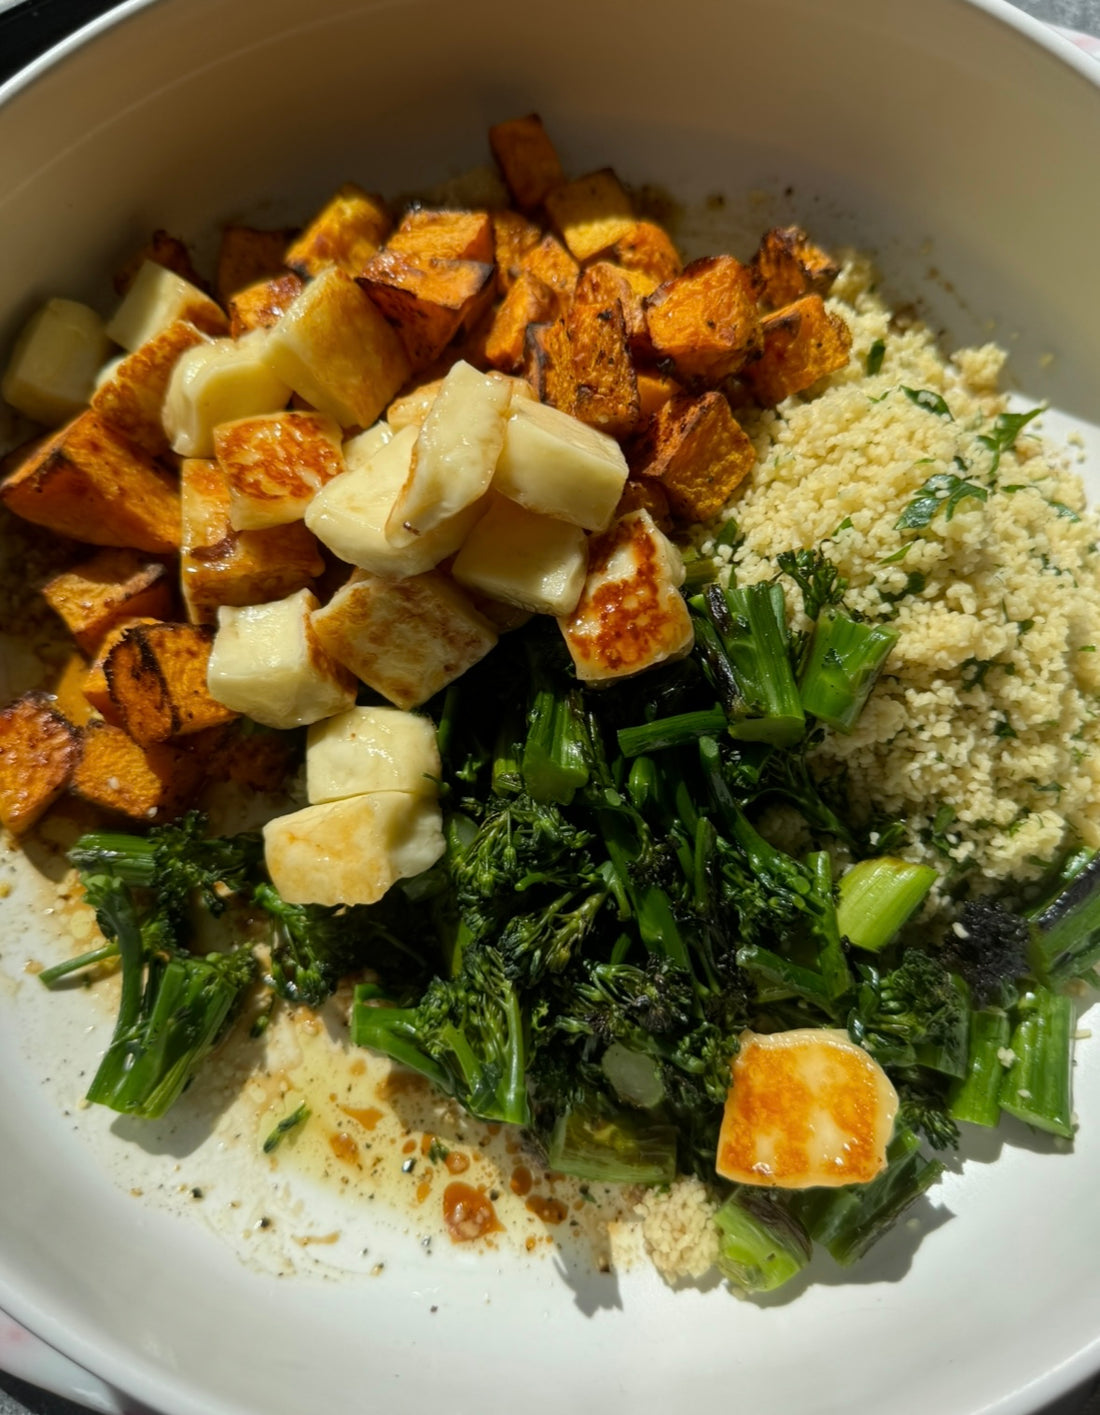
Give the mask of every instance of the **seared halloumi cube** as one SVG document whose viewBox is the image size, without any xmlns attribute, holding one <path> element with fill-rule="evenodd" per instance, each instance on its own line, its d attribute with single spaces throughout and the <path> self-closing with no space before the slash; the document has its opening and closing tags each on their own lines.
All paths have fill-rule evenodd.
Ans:
<svg viewBox="0 0 1100 1415">
<path fill-rule="evenodd" d="M 466 508 L 458 515 L 418 537 L 406 536 L 401 544 L 389 539 L 386 528 L 397 497 L 407 481 L 418 430 L 410 424 L 366 458 L 360 457 L 355 439 L 344 447 L 349 470 L 323 487 L 307 507 L 305 525 L 341 559 L 386 578 L 399 579 L 424 573 L 455 552 L 484 508 L 482 502 Z M 373 429 L 361 436 L 377 439 Z"/>
<path fill-rule="evenodd" d="M 220 424 L 285 408 L 291 389 L 274 371 L 268 358 L 268 332 L 258 329 L 237 340 L 228 338 L 209 341 L 186 351 L 175 364 L 168 385 L 162 413 L 164 427 L 174 452 L 186 457 L 211 457 L 214 452 L 214 429 Z"/>
<path fill-rule="evenodd" d="M 439 528 L 486 494 L 504 441 L 506 419 L 511 400 L 511 383 L 498 375 L 481 373 L 460 359 L 446 374 L 416 440 L 408 476 L 387 519 L 386 535 L 395 544 L 405 544 Z"/>
<path fill-rule="evenodd" d="M 493 483 L 494 489 L 534 511 L 569 521 L 588 530 L 603 530 L 610 524 L 628 474 L 627 463 L 616 440 L 558 410 L 526 399 L 513 400 Z"/>
<path fill-rule="evenodd" d="M 586 682 L 614 681 L 687 654 L 693 646 L 694 634 L 688 609 L 678 589 L 686 576 L 680 552 L 659 530 L 646 510 L 638 510 L 621 517 L 606 533 L 589 541 L 589 570 L 581 595 L 573 614 L 558 620 L 579 679 Z"/>
<path fill-rule="evenodd" d="M 213 299 L 187 280 L 155 262 L 147 260 L 142 265 L 106 329 L 109 338 L 129 351 L 134 351 L 178 320 L 188 321 L 205 333 L 215 336 L 224 334 L 228 328 L 225 314 Z"/>
<path fill-rule="evenodd" d="M 177 362 L 187 350 L 208 342 L 206 336 L 188 321 L 176 321 L 130 354 L 124 356 L 101 372 L 90 405 L 102 418 L 152 455 L 160 457 L 169 451 L 169 442 L 163 426 L 162 410 L 172 372 Z"/>
<path fill-rule="evenodd" d="M 214 430 L 214 450 L 218 462 L 226 476 L 230 498 L 230 521 L 235 529 L 258 529 L 300 520 L 314 495 L 323 485 L 345 470 L 340 429 L 332 420 L 318 413 L 291 410 L 270 413 L 221 424 Z"/>
<path fill-rule="evenodd" d="M 385 421 L 394 434 L 409 425 L 421 426 L 426 418 L 443 383 L 443 378 L 439 377 L 419 385 L 392 401 L 386 410 Z"/>
<path fill-rule="evenodd" d="M 181 468 L 182 540 L 180 566 L 181 585 L 190 620 L 196 623 L 213 623 L 218 607 L 254 605 L 281 599 L 307 586 L 324 570 L 324 561 L 314 537 L 301 522 L 255 530 L 234 531 L 229 520 L 230 498 L 225 474 L 213 460 L 186 459 Z"/>
<path fill-rule="evenodd" d="M 397 880 L 421 873 L 439 859 L 445 849 L 441 811 L 433 798 L 388 790 L 310 806 L 271 821 L 264 828 L 265 862 L 273 884 L 287 902 L 334 906 L 375 903 Z"/>
<path fill-rule="evenodd" d="M 344 463 L 347 470 L 354 470 L 364 465 L 379 451 L 393 439 L 394 431 L 386 420 L 380 420 L 371 427 L 345 442 L 343 446 Z"/>
<path fill-rule="evenodd" d="M 394 708 L 374 707 L 352 707 L 347 711 L 315 723 L 308 731 L 306 754 L 307 799 L 312 805 L 370 792 L 398 791 L 435 797 L 442 769 L 435 726 L 429 718 Z"/>
<path fill-rule="evenodd" d="M 111 350 L 102 318 L 87 305 L 64 299 L 51 299 L 31 317 L 18 336 L 0 385 L 0 393 L 11 407 L 37 422 L 53 428 L 76 416 L 91 398 L 97 372 Z"/>
<path fill-rule="evenodd" d="M 270 331 L 272 368 L 312 407 L 336 420 L 342 427 L 370 427 L 409 376 L 410 367 L 401 339 L 365 292 L 337 266 L 330 266 L 310 281 Z"/>
<path fill-rule="evenodd" d="M 451 569 L 455 579 L 466 587 L 529 612 L 562 616 L 573 612 L 584 586 L 588 560 L 587 534 L 577 525 L 534 513 L 503 497 L 495 497 L 486 513 L 468 535 Z"/>
<path fill-rule="evenodd" d="M 353 675 L 324 651 L 313 629 L 310 615 L 319 607 L 319 600 L 304 588 L 282 600 L 237 608 L 222 606 L 218 612 L 218 625 L 207 669 L 207 684 L 212 698 L 268 727 L 288 729 L 313 723 L 337 713 L 343 713 L 354 704 L 356 687 Z"/>
<path fill-rule="evenodd" d="M 400 708 L 413 708 L 428 700 L 487 654 L 497 641 L 495 630 L 456 586 L 439 573 L 428 573 L 395 582 L 359 570 L 312 620 L 323 646 L 359 678 Z"/>
<path fill-rule="evenodd" d="M 868 1182 L 883 1170 L 898 1107 L 897 1093 L 879 1064 L 842 1030 L 807 1028 L 769 1034 L 743 1033 L 735 1060 L 719 1138 L 716 1168 L 720 1175 L 736 1183 L 783 1188 L 831 1187 Z"/>
</svg>

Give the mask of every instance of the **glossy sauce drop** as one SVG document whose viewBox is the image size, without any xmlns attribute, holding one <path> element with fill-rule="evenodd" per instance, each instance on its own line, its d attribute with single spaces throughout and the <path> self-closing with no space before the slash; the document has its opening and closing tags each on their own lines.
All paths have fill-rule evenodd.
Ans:
<svg viewBox="0 0 1100 1415">
<path fill-rule="evenodd" d="M 496 1231 L 504 1231 L 492 1203 L 484 1193 L 461 1181 L 454 1181 L 447 1185 L 443 1195 L 443 1213 L 446 1226 L 453 1242 L 471 1242 Z"/>
<path fill-rule="evenodd" d="M 533 1195 L 526 1201 L 526 1208 L 546 1224 L 551 1225 L 557 1225 L 563 1222 L 567 1215 L 566 1205 L 556 1198 Z"/>
<path fill-rule="evenodd" d="M 513 1193 L 522 1197 L 530 1193 L 533 1182 L 531 1172 L 525 1165 L 518 1165 L 513 1169 L 510 1179 L 510 1188 Z"/>
<path fill-rule="evenodd" d="M 355 1163 L 358 1157 L 359 1149 L 357 1142 L 344 1130 L 330 1135 L 329 1140 L 330 1146 L 335 1156 L 340 1160 L 346 1163 Z"/>
</svg>

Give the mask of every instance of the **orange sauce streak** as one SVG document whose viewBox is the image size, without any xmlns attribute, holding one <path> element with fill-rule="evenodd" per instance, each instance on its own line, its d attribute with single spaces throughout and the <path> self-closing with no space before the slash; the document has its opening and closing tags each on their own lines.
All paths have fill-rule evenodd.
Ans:
<svg viewBox="0 0 1100 1415">
<path fill-rule="evenodd" d="M 356 1163 L 360 1149 L 354 1138 L 344 1131 L 340 1131 L 330 1135 L 329 1140 L 330 1146 L 335 1156 L 344 1163 Z"/>
<path fill-rule="evenodd" d="M 526 1208 L 544 1222 L 550 1225 L 557 1225 L 564 1221 L 567 1215 L 566 1206 L 558 1199 L 533 1194 L 526 1202 Z"/>
<path fill-rule="evenodd" d="M 380 1109 L 373 1107 L 360 1108 L 348 1106 L 339 1106 L 340 1110 L 367 1130 L 373 1130 L 383 1117 L 383 1113 Z"/>
<path fill-rule="evenodd" d="M 503 1231 L 492 1203 L 482 1190 L 476 1189 L 461 1181 L 452 1181 L 446 1188 L 443 1195 L 443 1210 L 444 1220 L 452 1241 L 457 1243 L 474 1241 L 496 1231 Z"/>
</svg>

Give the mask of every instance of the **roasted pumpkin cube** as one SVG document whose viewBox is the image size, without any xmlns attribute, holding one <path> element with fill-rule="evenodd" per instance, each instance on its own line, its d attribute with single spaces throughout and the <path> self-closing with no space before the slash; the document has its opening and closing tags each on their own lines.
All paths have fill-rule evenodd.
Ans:
<svg viewBox="0 0 1100 1415">
<path fill-rule="evenodd" d="M 146 243 L 126 261 L 113 278 L 114 290 L 120 295 L 127 294 L 144 264 L 150 262 L 163 267 L 201 290 L 206 288 L 192 261 L 189 249 L 185 242 L 163 229 L 156 229 Z"/>
<path fill-rule="evenodd" d="M 235 339 L 257 328 L 271 328 L 291 306 L 304 287 L 304 281 L 291 271 L 244 287 L 228 299 L 227 307 L 230 315 L 230 333 Z"/>
<path fill-rule="evenodd" d="M 342 427 L 369 427 L 408 378 L 411 369 L 402 341 L 374 301 L 339 267 L 330 267 L 310 281 L 269 332 L 269 360 L 280 377 L 312 407 L 334 419 Z"/>
<path fill-rule="evenodd" d="M 650 477 L 642 478 L 630 477 L 626 483 L 615 513 L 616 520 L 634 511 L 643 510 L 647 512 L 657 527 L 667 536 L 671 528 L 672 520 L 668 494 L 660 481 Z"/>
<path fill-rule="evenodd" d="M 429 259 L 462 260 L 492 263 L 494 259 L 494 241 L 492 224 L 488 213 L 483 211 L 441 210 L 416 207 L 407 212 L 386 244 L 386 250 L 400 252 L 418 265 Z"/>
<path fill-rule="evenodd" d="M 523 211 L 531 211 L 541 205 L 548 193 L 563 182 L 564 174 L 559 157 L 537 114 L 528 115 L 496 124 L 489 128 L 489 143 L 516 205 Z"/>
<path fill-rule="evenodd" d="M 848 364 L 852 334 L 843 318 L 825 309 L 821 295 L 808 295 L 766 317 L 763 323 L 764 351 L 757 361 L 744 370 L 744 376 L 757 400 L 767 406 L 775 405 L 787 397 L 808 388 L 819 379 Z"/>
<path fill-rule="evenodd" d="M 0 499 L 14 514 L 63 535 L 92 544 L 130 547 L 156 554 L 170 553 L 179 545 L 179 493 L 172 477 L 141 449 L 89 409 L 36 448 L 0 485 Z"/>
<path fill-rule="evenodd" d="M 172 324 L 118 362 L 107 377 L 98 385 L 91 399 L 91 407 L 103 420 L 154 457 L 164 456 L 171 449 L 164 429 L 161 413 L 171 374 L 176 362 L 185 351 L 207 341 L 207 337 L 190 322 L 182 320 Z"/>
<path fill-rule="evenodd" d="M 616 300 L 606 307 L 574 302 L 567 320 L 574 386 L 573 415 L 582 421 L 616 437 L 629 436 L 640 420 L 640 403 L 621 304 Z"/>
<path fill-rule="evenodd" d="M 349 276 L 356 276 L 371 257 L 383 244 L 393 224 L 384 201 L 351 183 L 341 186 L 333 197 L 285 252 L 284 264 L 302 277 L 315 276 L 328 266 L 337 265 Z"/>
<path fill-rule="evenodd" d="M 538 226 L 519 213 L 511 210 L 496 210 L 490 213 L 494 245 L 493 256 L 497 269 L 497 282 L 499 290 L 506 292 L 519 274 L 523 258 L 540 243 L 543 233 Z"/>
<path fill-rule="evenodd" d="M 199 788 L 204 774 L 201 759 L 185 747 L 166 742 L 152 742 L 143 747 L 126 732 L 106 721 L 94 721 L 85 729 L 83 756 L 73 775 L 72 788 L 76 794 L 100 808 L 117 812 L 135 821 L 144 822 L 169 820 L 187 808 Z"/>
<path fill-rule="evenodd" d="M 129 628 L 106 656 L 104 667 L 111 701 L 121 727 L 142 746 L 198 732 L 232 720 L 238 715 L 213 698 L 207 686 L 207 669 L 214 632 L 204 625 L 163 623 Z"/>
<path fill-rule="evenodd" d="M 220 302 L 225 305 L 230 297 L 252 285 L 286 274 L 285 255 L 288 245 L 297 233 L 292 229 L 261 229 L 240 225 L 227 225 L 223 230 L 217 261 L 215 287 Z"/>
<path fill-rule="evenodd" d="M 673 515 L 686 521 L 704 521 L 717 513 L 756 461 L 752 442 L 733 416 L 725 396 L 715 391 L 698 397 L 681 393 L 664 404 L 652 417 L 634 452 L 632 471 L 636 477 L 659 479 L 665 488 Z"/>
<path fill-rule="evenodd" d="M 607 261 L 597 261 L 585 269 L 578 280 L 574 294 L 574 303 L 607 308 L 617 301 L 620 305 L 628 337 L 633 345 L 645 348 L 649 342 L 643 301 L 657 288 L 658 281 L 644 272 L 627 270 Z"/>
<path fill-rule="evenodd" d="M 561 243 L 552 235 L 548 234 L 521 258 L 521 268 L 538 277 L 541 281 L 560 295 L 562 312 L 566 309 L 571 301 L 580 275 L 580 267 Z"/>
<path fill-rule="evenodd" d="M 92 707 L 83 690 L 88 670 L 88 660 L 80 653 L 74 649 L 66 657 L 50 686 L 50 692 L 55 700 L 58 711 L 75 727 L 82 728 L 92 716 Z"/>
<path fill-rule="evenodd" d="M 397 706 L 408 709 L 422 704 L 477 663 L 496 643 L 496 632 L 452 581 L 434 571 L 397 581 L 386 580 L 359 569 L 329 603 L 313 615 L 313 626 L 325 651 Z"/>
<path fill-rule="evenodd" d="M 572 350 L 565 320 L 561 318 L 545 324 L 528 325 L 526 330 L 522 374 L 540 401 L 570 414 L 574 411 L 577 389 L 573 368 Z"/>
<path fill-rule="evenodd" d="M 493 292 L 493 266 L 483 262 L 429 259 L 417 264 L 402 254 L 386 250 L 378 254 L 366 266 L 358 282 L 385 317 L 397 328 L 414 371 L 424 368 L 436 358 L 463 325 L 470 327 L 486 309 Z"/>
<path fill-rule="evenodd" d="M 81 732 L 59 712 L 54 697 L 43 692 L 35 691 L 25 694 L 0 712 L 0 822 L 15 835 L 30 828 L 68 786 L 80 757 Z"/>
<path fill-rule="evenodd" d="M 118 717 L 111 700 L 104 664 L 111 651 L 130 628 L 163 622 L 153 617 L 136 617 L 122 620 L 106 633 L 95 651 L 95 655 L 87 670 L 82 685 L 82 692 L 89 705 L 108 721 L 118 725 Z"/>
<path fill-rule="evenodd" d="M 805 231 L 796 226 L 770 229 L 763 237 L 750 265 L 760 301 L 774 309 L 787 305 L 807 294 L 826 295 L 839 272 L 839 267 L 828 254 L 811 242 Z"/>
<path fill-rule="evenodd" d="M 682 263 L 674 244 L 664 228 L 650 221 L 637 221 L 617 239 L 610 251 L 610 257 L 624 268 L 647 275 L 659 283 L 672 279 L 682 271 Z"/>
<path fill-rule="evenodd" d="M 230 499 L 230 520 L 234 529 L 260 529 L 301 520 L 313 495 L 328 481 L 345 470 L 340 427 L 322 414 L 292 410 L 246 418 L 220 425 L 214 432 L 215 456 L 227 479 Z"/>
<path fill-rule="evenodd" d="M 61 617 L 80 648 L 89 655 L 95 653 L 104 635 L 124 619 L 137 617 L 166 618 L 171 614 L 174 596 L 172 579 L 166 565 L 128 549 L 108 548 L 71 569 L 55 576 L 43 586 L 43 597 Z"/>
<path fill-rule="evenodd" d="M 521 271 L 498 308 L 493 312 L 491 324 L 486 336 L 484 350 L 486 359 L 494 368 L 513 373 L 522 364 L 528 325 L 547 323 L 557 313 L 559 301 L 557 293 L 529 271 Z"/>
<path fill-rule="evenodd" d="M 230 519 L 231 497 L 226 475 L 214 460 L 187 459 L 181 469 L 182 516 L 181 583 L 189 619 L 196 624 L 213 623 L 219 605 L 238 607 L 276 601 L 307 587 L 324 570 L 324 561 L 314 535 L 301 522 L 253 530 L 234 530 Z"/>
<path fill-rule="evenodd" d="M 677 393 L 682 391 L 681 385 L 670 376 L 648 369 L 643 369 L 636 372 L 641 412 L 643 417 L 648 417 Z"/>
<path fill-rule="evenodd" d="M 631 199 L 611 169 L 602 169 L 560 186 L 546 195 L 545 202 L 547 210 L 570 252 L 579 261 L 584 261 L 611 247 L 629 232 L 636 223 Z"/>
<path fill-rule="evenodd" d="M 646 300 L 646 318 L 650 339 L 658 357 L 672 359 L 679 377 L 715 383 L 733 373 L 761 351 L 763 344 L 752 273 L 732 256 L 722 255 L 695 260 L 678 276 L 662 285 Z"/>
</svg>

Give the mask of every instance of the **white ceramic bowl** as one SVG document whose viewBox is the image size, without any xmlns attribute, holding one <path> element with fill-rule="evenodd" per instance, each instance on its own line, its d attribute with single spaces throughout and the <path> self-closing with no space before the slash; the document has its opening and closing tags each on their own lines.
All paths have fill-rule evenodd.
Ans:
<svg viewBox="0 0 1100 1415">
<path fill-rule="evenodd" d="M 798 216 L 824 241 L 876 248 L 892 293 L 922 299 L 951 342 L 1003 338 L 1019 385 L 1079 418 L 1095 417 L 1099 350 L 1100 90 L 1087 61 L 997 0 L 682 0 L 674 6 L 631 0 L 562 0 L 550 7 L 486 0 L 163 0 L 124 5 L 113 22 L 94 25 L 0 94 L 0 338 L 46 294 L 106 298 L 105 273 L 155 225 L 200 239 L 226 217 L 300 218 L 343 179 L 392 192 L 440 179 L 485 159 L 489 122 L 538 108 L 574 172 L 611 163 L 631 182 L 658 182 L 690 204 L 718 189 L 729 195 L 731 228 L 774 210 Z M 385 1281 L 276 1280 L 245 1267 L 201 1226 L 136 1204 L 107 1172 L 150 1165 L 124 1130 L 93 1147 L 44 1094 L 40 1078 L 93 1053 L 80 998 L 43 1009 L 17 974 L 44 929 L 40 896 L 25 881 L 4 904 L 0 999 L 0 1304 L 76 1360 L 168 1415 L 302 1415 L 313 1410 L 470 1411 L 659 1411 L 727 1403 L 765 1415 L 817 1415 L 871 1407 L 952 1415 L 1031 1411 L 1100 1365 L 1100 1204 L 1100 1063 L 1095 1042 L 1081 1047 L 1077 1098 L 1084 1126 L 1072 1157 L 1025 1146 L 986 1153 L 944 1184 L 922 1216 L 923 1243 L 900 1231 L 844 1282 L 826 1280 L 787 1304 L 737 1305 L 720 1291 L 671 1293 L 643 1271 L 614 1278 L 457 1252 L 403 1253 Z M 790 189 L 790 195 L 754 208 L 746 193 Z M 173 1156 L 152 1157 L 170 1175 Z"/>
</svg>

